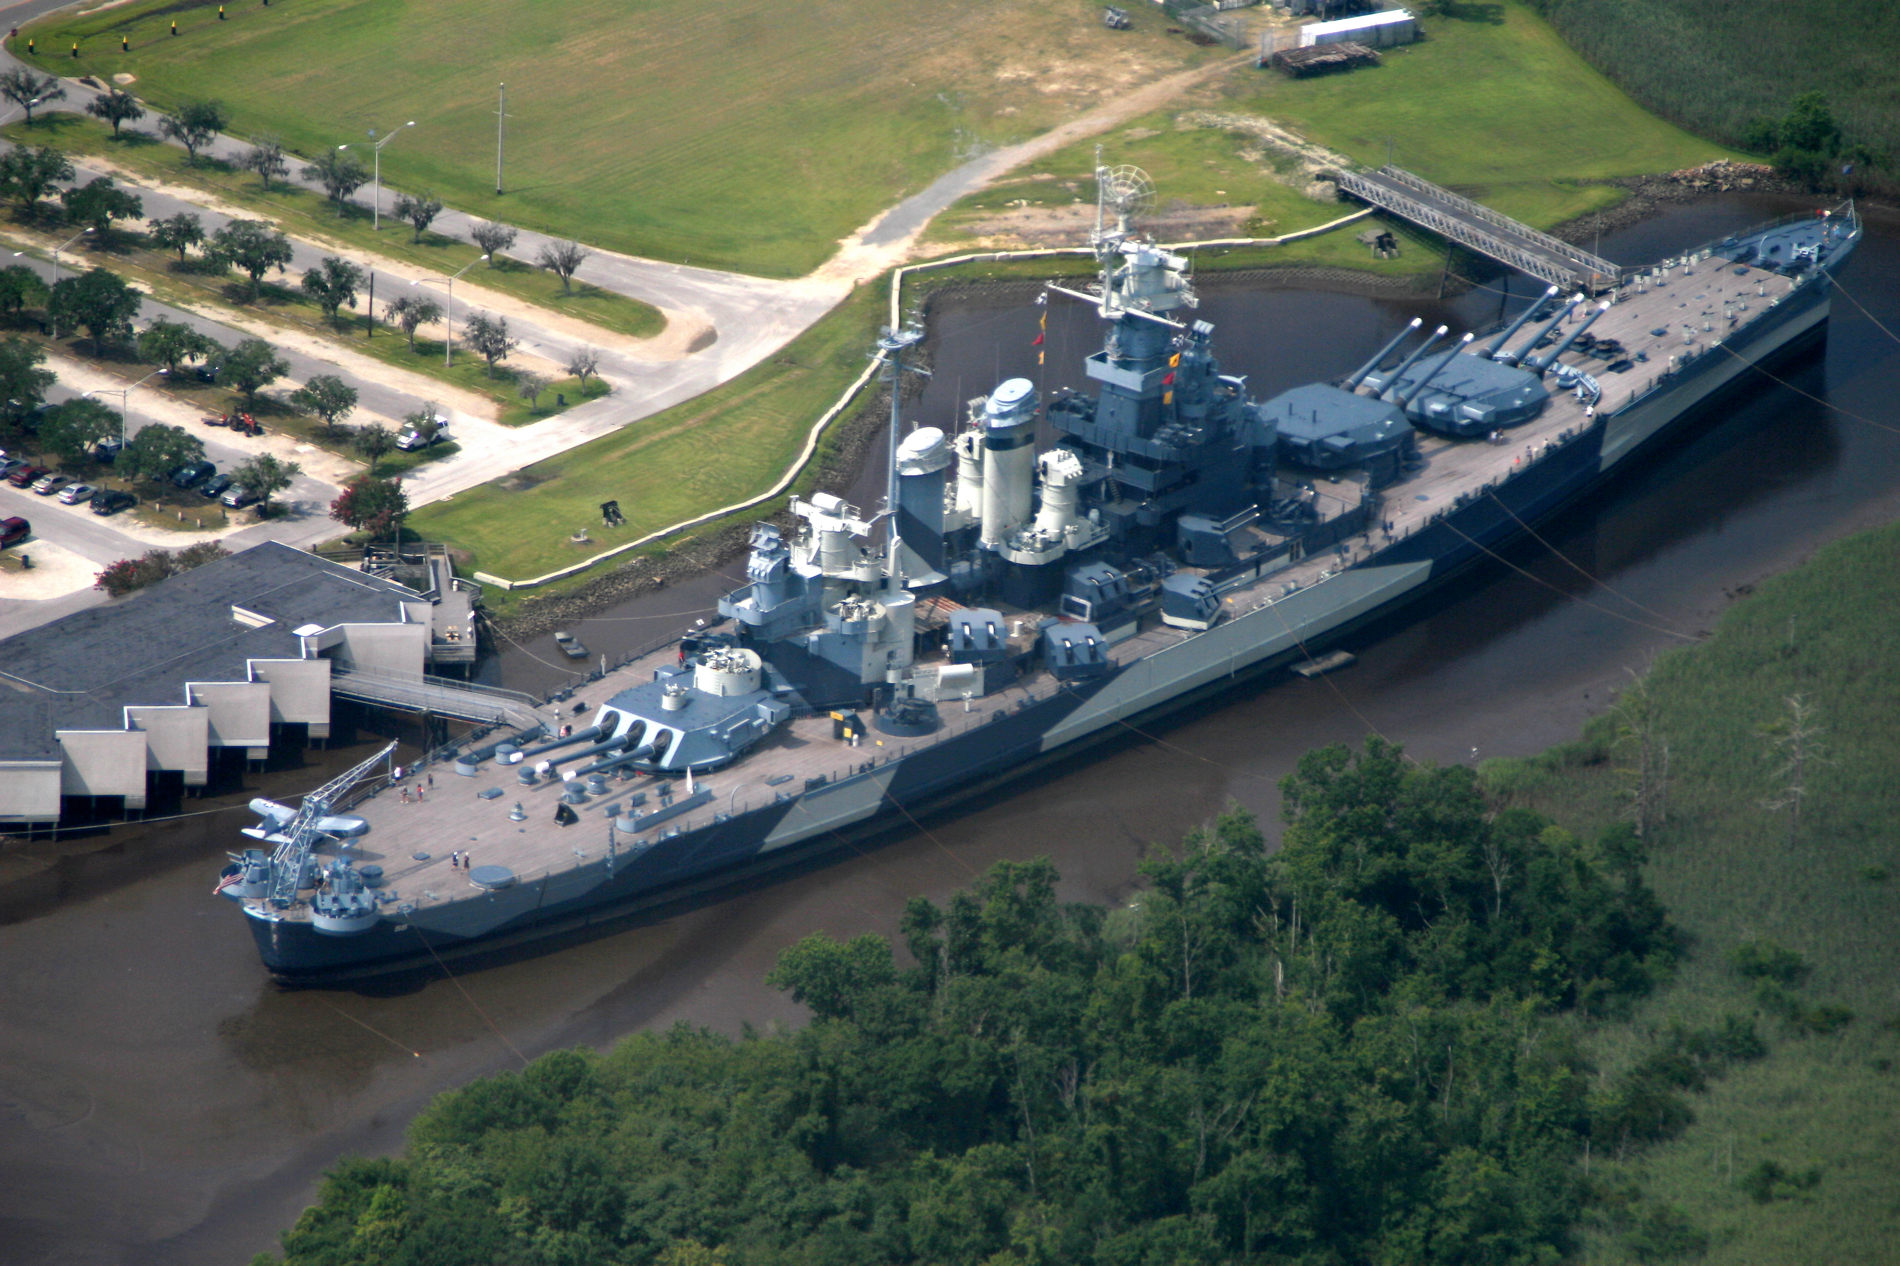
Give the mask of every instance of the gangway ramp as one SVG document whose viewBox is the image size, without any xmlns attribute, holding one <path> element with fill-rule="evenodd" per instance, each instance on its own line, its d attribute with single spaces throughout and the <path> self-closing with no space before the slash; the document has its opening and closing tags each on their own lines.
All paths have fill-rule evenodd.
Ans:
<svg viewBox="0 0 1900 1266">
<path fill-rule="evenodd" d="M 1594 294 L 1619 285 L 1621 273 L 1619 266 L 1389 164 L 1373 172 L 1340 172 L 1337 183 L 1343 191 L 1507 265 L 1552 284 Z"/>
<path fill-rule="evenodd" d="M 536 711 L 537 701 L 525 693 L 429 675 L 408 676 L 373 672 L 337 665 L 330 676 L 333 695 L 409 711 L 427 711 L 440 716 L 478 723 L 494 723 L 525 730 L 546 722 Z"/>
</svg>

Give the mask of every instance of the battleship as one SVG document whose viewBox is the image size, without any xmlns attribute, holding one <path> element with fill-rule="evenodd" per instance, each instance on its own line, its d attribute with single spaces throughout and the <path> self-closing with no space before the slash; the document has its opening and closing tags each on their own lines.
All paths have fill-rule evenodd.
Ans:
<svg viewBox="0 0 1900 1266">
<path fill-rule="evenodd" d="M 1092 283 L 1047 285 L 1037 302 L 1093 306 L 1106 336 L 1083 366 L 1091 389 L 1042 396 L 1028 379 L 1008 378 L 939 427 L 900 417 L 915 328 L 889 329 L 878 346 L 893 400 L 884 504 L 863 509 L 827 492 L 793 500 L 784 519 L 754 526 L 743 584 L 720 599 L 717 619 L 593 677 L 530 724 L 484 727 L 392 778 L 388 748 L 292 805 L 256 799 L 252 846 L 233 853 L 217 887 L 245 916 L 267 968 L 284 983 L 328 983 L 592 935 L 823 857 L 1228 688 L 1238 677 L 1315 663 L 1348 632 L 1420 598 L 1578 499 L 1759 367 L 1822 335 L 1833 275 L 1861 238 L 1852 204 L 1773 222 L 1671 258 L 1551 287 L 1513 320 L 1489 331 L 1405 330 L 1351 374 L 1256 400 L 1244 378 L 1221 372 L 1211 324 L 1199 319 L 1190 262 L 1130 227 L 1142 181 L 1100 169 Z"/>
</svg>

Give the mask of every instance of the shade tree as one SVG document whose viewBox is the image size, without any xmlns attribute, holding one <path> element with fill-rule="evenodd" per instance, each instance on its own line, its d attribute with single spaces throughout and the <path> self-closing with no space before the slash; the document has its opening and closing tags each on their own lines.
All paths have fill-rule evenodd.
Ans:
<svg viewBox="0 0 1900 1266">
<path fill-rule="evenodd" d="M 259 392 L 290 372 L 290 363 L 278 355 L 273 345 L 259 337 L 242 341 L 221 357 L 221 375 L 226 382 L 244 393 L 248 406 L 255 407 Z"/>
<path fill-rule="evenodd" d="M 273 267 L 282 273 L 295 255 L 288 237 L 261 220 L 234 219 L 218 229 L 211 237 L 205 252 L 208 258 L 225 268 L 235 267 L 251 278 L 251 298 L 254 302 L 259 297 L 262 276 Z"/>
<path fill-rule="evenodd" d="M 537 255 L 537 265 L 553 272 L 562 280 L 564 294 L 571 292 L 571 279 L 585 260 L 591 253 L 574 240 L 550 242 L 543 245 Z"/>
<path fill-rule="evenodd" d="M 0 73 L 0 95 L 24 111 L 26 125 L 31 126 L 33 122 L 33 109 L 50 101 L 66 99 L 65 88 L 57 78 L 38 74 L 27 67 L 15 64 Z"/>
<path fill-rule="evenodd" d="M 119 275 L 105 268 L 95 267 L 83 273 L 63 278 L 52 287 L 47 307 L 48 316 L 55 326 L 80 327 L 86 329 L 96 353 L 109 344 L 129 342 L 133 335 L 133 322 L 142 307 L 142 296 Z"/>
<path fill-rule="evenodd" d="M 420 326 L 441 320 L 443 313 L 441 305 L 431 297 L 418 295 L 403 295 L 385 305 L 386 319 L 393 319 L 406 334 L 410 351 L 415 351 L 415 333 Z"/>
<path fill-rule="evenodd" d="M 117 472 L 129 478 L 161 478 L 187 465 L 204 460 L 205 450 L 201 440 L 182 428 L 168 424 L 152 423 L 141 428 L 115 458 L 114 467 Z"/>
<path fill-rule="evenodd" d="M 424 232 L 443 210 L 443 203 L 428 190 L 418 195 L 401 194 L 396 198 L 395 209 L 397 216 L 409 222 L 413 227 L 413 242 L 420 243 Z"/>
<path fill-rule="evenodd" d="M 68 219 L 75 223 L 90 226 L 102 242 L 110 238 L 114 220 L 132 220 L 143 218 L 143 203 L 140 197 L 118 187 L 111 176 L 99 176 L 82 186 L 74 186 L 63 191 L 61 197 Z"/>
<path fill-rule="evenodd" d="M 193 212 L 180 212 L 172 216 L 150 222 L 147 235 L 153 245 L 166 250 L 176 250 L 181 265 L 185 262 L 187 250 L 202 244 L 208 239 L 199 215 Z"/>
<path fill-rule="evenodd" d="M 326 431 L 333 436 L 344 418 L 357 407 L 359 396 L 358 391 L 336 375 L 312 375 L 290 398 L 292 403 L 322 419 Z"/>
<path fill-rule="evenodd" d="M 333 256 L 323 258 L 318 266 L 305 271 L 300 282 L 303 292 L 313 300 L 333 323 L 337 320 L 339 311 L 343 306 L 354 304 L 359 288 L 365 281 L 365 271 L 354 262 Z"/>
<path fill-rule="evenodd" d="M 496 365 L 508 356 L 519 344 L 519 340 L 510 335 L 508 324 L 505 317 L 492 317 L 484 312 L 470 317 L 464 326 L 464 342 L 473 350 L 482 355 L 487 364 L 489 378 L 494 377 Z"/>
<path fill-rule="evenodd" d="M 475 221 L 470 226 L 470 238 L 479 246 L 486 256 L 489 267 L 496 267 L 498 254 L 511 249 L 519 235 L 514 227 L 497 222 Z"/>
<path fill-rule="evenodd" d="M 152 321 L 138 336 L 137 349 L 142 360 L 165 367 L 167 373 L 175 373 L 182 362 L 190 360 L 207 360 L 221 350 L 221 344 L 189 325 L 161 316 Z"/>
<path fill-rule="evenodd" d="M 245 461 L 229 472 L 234 482 L 259 498 L 259 515 L 269 516 L 272 498 L 290 487 L 303 470 L 298 462 L 282 459 L 270 453 L 260 453 Z"/>
<path fill-rule="evenodd" d="M 120 137 L 122 125 L 145 118 L 146 110 L 136 98 L 115 87 L 109 87 L 105 92 L 93 98 L 85 107 L 86 112 L 111 124 L 115 138 Z"/>
<path fill-rule="evenodd" d="M 303 179 L 321 184 L 340 217 L 345 214 L 352 195 L 364 184 L 370 181 L 371 173 L 352 151 L 337 149 L 324 150 L 312 163 L 303 168 L 301 174 Z"/>
<path fill-rule="evenodd" d="M 196 165 L 201 150 L 208 148 L 229 124 L 229 116 L 222 102 L 214 99 L 187 100 L 173 114 L 160 118 L 160 134 L 186 148 L 189 163 Z"/>
</svg>

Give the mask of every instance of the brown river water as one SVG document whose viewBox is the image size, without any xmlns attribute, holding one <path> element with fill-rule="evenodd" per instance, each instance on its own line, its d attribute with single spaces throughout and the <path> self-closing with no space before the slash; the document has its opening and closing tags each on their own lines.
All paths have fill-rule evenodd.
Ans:
<svg viewBox="0 0 1900 1266">
<path fill-rule="evenodd" d="M 1427 761 L 1528 753 L 1569 737 L 1632 670 L 1716 620 L 1736 587 L 1795 564 L 1819 544 L 1900 511 L 1900 437 L 1767 383 L 1736 398 L 1542 535 L 1576 567 L 1538 545 L 1520 549 L 1424 607 L 1353 638 L 1358 665 L 1315 683 L 1281 675 L 1239 684 L 1230 696 L 1043 772 L 978 804 L 825 866 L 654 924 L 511 964 L 378 992 L 282 991 L 262 971 L 243 920 L 210 889 L 246 815 L 233 809 L 115 831 L 103 851 L 70 863 L 43 885 L 0 898 L 0 1263 L 244 1263 L 291 1223 L 339 1155 L 396 1150 L 408 1121 L 436 1092 L 549 1051 L 682 1022 L 734 1033 L 744 1024 L 798 1023 L 800 1010 L 761 983 L 780 950 L 809 931 L 892 933 L 908 896 L 944 897 L 995 859 L 1050 854 L 1063 872 L 1065 900 L 1126 901 L 1139 858 L 1236 800 L 1270 818 L 1277 782 L 1306 749 L 1380 732 Z M 1297 292 L 1211 289 L 1203 308 L 1228 371 L 1250 374 L 1256 395 L 1347 370 L 1413 315 L 1490 320 L 1501 297 L 1481 290 L 1448 305 Z M 962 400 L 1011 372 L 1033 373 L 1035 311 L 970 295 L 932 313 L 935 372 L 920 420 L 944 426 Z M 1827 348 L 1776 372 L 1796 388 L 1891 427 L 1900 390 L 1900 345 L 1849 301 L 1837 299 Z M 604 612 L 573 628 L 594 650 L 615 655 L 673 632 L 706 610 L 731 578 L 711 575 Z M 1731 198 L 1678 210 L 1603 241 L 1604 254 L 1632 261 L 1678 250 L 1788 208 L 1771 200 Z M 1882 324 L 1900 332 L 1900 216 L 1877 214 L 1843 284 Z M 367 717 L 356 744 L 180 804 L 183 814 L 306 789 L 374 740 Z M 485 678 L 536 691 L 567 680 L 547 638 L 485 664 Z M 1052 308 L 1050 348 L 1073 360 L 1094 340 L 1093 316 Z"/>
</svg>

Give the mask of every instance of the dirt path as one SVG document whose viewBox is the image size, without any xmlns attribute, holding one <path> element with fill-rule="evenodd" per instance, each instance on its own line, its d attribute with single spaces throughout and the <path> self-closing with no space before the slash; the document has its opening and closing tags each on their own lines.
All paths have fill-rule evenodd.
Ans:
<svg viewBox="0 0 1900 1266">
<path fill-rule="evenodd" d="M 807 284 L 836 286 L 861 283 L 913 258 L 922 234 L 936 214 L 1015 169 L 1160 108 L 1192 88 L 1229 71 L 1251 63 L 1257 55 L 1250 50 L 1153 81 L 1028 141 L 995 150 L 956 168 L 841 241 L 833 258 L 802 280 Z"/>
</svg>

